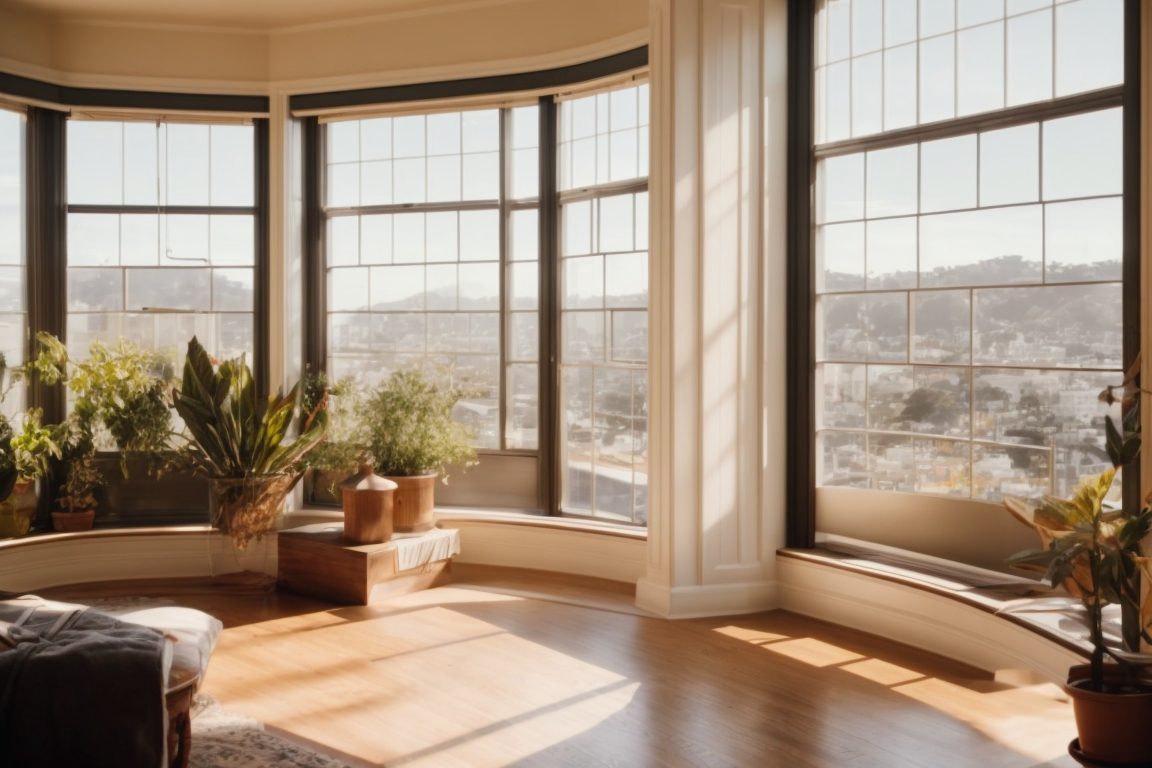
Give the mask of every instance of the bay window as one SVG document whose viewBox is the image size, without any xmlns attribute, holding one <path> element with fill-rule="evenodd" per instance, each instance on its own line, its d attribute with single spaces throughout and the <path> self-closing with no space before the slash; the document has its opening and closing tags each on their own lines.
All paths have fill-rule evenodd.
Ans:
<svg viewBox="0 0 1152 768">
<path fill-rule="evenodd" d="M 572 94 L 499 97 L 497 106 L 438 101 L 430 108 L 411 101 L 319 115 L 314 130 L 316 252 L 309 270 L 324 286 L 310 301 L 321 310 L 323 331 L 309 362 L 335 379 L 351 377 L 370 387 L 403 367 L 415 366 L 466 392 L 454 415 L 472 427 L 481 463 L 437 494 L 442 503 L 562 513 L 640 524 L 646 522 L 647 390 L 647 86 L 630 82 Z"/>
</svg>

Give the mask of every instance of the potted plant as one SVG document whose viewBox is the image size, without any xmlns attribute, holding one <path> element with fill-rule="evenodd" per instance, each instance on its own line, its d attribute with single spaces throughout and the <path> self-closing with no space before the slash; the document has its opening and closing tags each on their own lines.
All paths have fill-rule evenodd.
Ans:
<svg viewBox="0 0 1152 768">
<path fill-rule="evenodd" d="M 286 496 L 305 470 L 307 457 L 324 436 L 327 422 L 326 403 L 322 398 L 301 420 L 299 435 L 289 439 L 299 401 L 299 382 L 287 393 L 261 398 L 257 396 L 251 372 L 242 357 L 214 364 L 195 336 L 189 343 L 180 389 L 172 393 L 174 406 L 184 421 L 187 437 L 185 452 L 194 469 L 209 480 L 211 521 L 221 532 L 229 534 L 236 548 L 242 550 L 274 528 Z"/>
<path fill-rule="evenodd" d="M 123 339 L 109 345 L 99 341 L 90 345 L 87 359 L 75 360 L 61 341 L 48 333 L 38 333 L 38 353 L 31 366 L 46 384 L 65 384 L 71 399 L 70 413 L 79 414 L 93 441 L 94 455 L 85 458 L 105 480 L 95 494 L 101 512 L 136 524 L 152 520 L 163 509 L 162 520 L 171 521 L 174 514 L 187 519 L 199 519 L 208 505 L 207 483 L 182 466 L 171 449 L 173 433 L 170 391 L 175 381 L 171 360 L 162 353 L 141 348 Z M 65 482 L 60 471 L 56 483 Z"/>
<path fill-rule="evenodd" d="M 45 384 L 64 383 L 73 395 L 73 409 L 82 411 L 91 428 L 96 446 L 117 447 L 127 468 L 127 457 L 138 454 L 151 458 L 167 450 L 172 429 L 169 390 L 175 379 L 171 363 L 163 354 L 142 349 L 122 338 L 112 347 L 97 340 L 90 345 L 88 359 L 72 361 L 64 344 L 52 334 L 41 332 L 36 336 L 40 349 L 33 366 Z"/>
<path fill-rule="evenodd" d="M 28 532 L 38 504 L 38 481 L 48 475 L 51 461 L 61 455 L 52 428 L 42 425 L 40 411 L 33 408 L 24 414 L 20 432 L 15 433 L 7 417 L 0 415 L 0 537 L 22 536 Z"/>
<path fill-rule="evenodd" d="M 1141 600 L 1141 581 L 1150 561 L 1142 553 L 1142 542 L 1152 529 L 1152 511 L 1146 505 L 1136 511 L 1110 507 L 1106 501 L 1119 468 L 1132 462 L 1139 452 L 1138 410 L 1134 405 L 1125 412 L 1123 429 L 1118 429 L 1110 418 L 1106 421 L 1107 447 L 1112 466 L 1081 484 L 1069 498 L 1048 497 L 1036 503 L 1010 497 L 1005 504 L 1017 518 L 1036 529 L 1047 546 L 1015 555 L 1010 561 L 1016 565 L 1045 567 L 1048 581 L 1066 586 L 1082 603 L 1091 651 L 1089 664 L 1073 666 L 1065 689 L 1073 702 L 1079 736 L 1072 748 L 1078 757 L 1103 764 L 1142 765 L 1152 764 L 1152 741 L 1147 738 L 1146 729 L 1152 722 L 1152 682 L 1145 674 L 1152 657 L 1137 653 L 1138 647 L 1118 648 L 1105 637 L 1105 607 L 1116 604 L 1137 622 L 1127 644 L 1137 646 L 1140 639 L 1152 641 L 1147 629 L 1152 618 L 1152 605 Z"/>
<path fill-rule="evenodd" d="M 363 423 L 367 436 L 368 450 L 375 463 L 376 471 L 399 485 L 394 497 L 394 530 L 401 532 L 417 532 L 431 529 L 435 525 L 434 492 L 436 476 L 447 483 L 449 465 L 458 464 L 467 467 L 475 463 L 476 456 L 468 429 L 452 418 L 452 409 L 463 394 L 458 389 L 441 387 L 416 369 L 403 369 L 395 372 L 371 392 L 365 404 Z"/>
<path fill-rule="evenodd" d="M 67 420 L 59 426 L 57 433 L 60 447 L 60 462 L 55 473 L 59 478 L 55 505 L 59 508 L 52 511 L 53 527 L 60 532 L 87 530 L 92 527 L 98 505 L 96 493 L 103 483 L 103 475 L 96 463 L 96 452 L 90 419 L 80 410 L 74 410 Z"/>
<path fill-rule="evenodd" d="M 339 485 L 346 479 L 356 473 L 361 462 L 367 458 L 367 442 L 363 422 L 365 410 L 365 392 L 354 379 L 346 378 L 330 385 L 325 373 L 306 373 L 302 381 L 302 413 L 308 413 L 322 400 L 327 399 L 328 428 L 324 438 L 309 455 L 308 463 L 311 470 L 305 475 L 305 499 L 313 504 L 341 505 Z"/>
</svg>

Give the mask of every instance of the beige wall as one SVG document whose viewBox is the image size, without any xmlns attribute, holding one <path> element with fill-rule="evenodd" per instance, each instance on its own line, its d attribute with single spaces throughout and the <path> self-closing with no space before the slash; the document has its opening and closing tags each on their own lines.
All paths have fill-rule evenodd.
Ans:
<svg viewBox="0 0 1152 768">
<path fill-rule="evenodd" d="M 0 63 L 6 64 L 10 61 L 35 68 L 48 68 L 52 66 L 53 42 L 49 25 L 34 17 L 0 5 Z"/>
<path fill-rule="evenodd" d="M 91 86 L 193 89 L 200 87 L 227 92 L 252 92 L 360 86 L 479 75 L 561 66 L 642 44 L 647 40 L 647 3 L 643 0 L 500 0 L 487 4 L 450 7 L 433 11 L 410 11 L 355 21 L 260 32 L 207 28 L 64 21 L 32 16 L 0 8 L 0 66 L 16 74 L 53 79 L 61 83 Z"/>
</svg>

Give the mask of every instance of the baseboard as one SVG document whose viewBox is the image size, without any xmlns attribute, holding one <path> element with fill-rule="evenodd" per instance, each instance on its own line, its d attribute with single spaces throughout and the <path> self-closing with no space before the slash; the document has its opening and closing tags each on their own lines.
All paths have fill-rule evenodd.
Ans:
<svg viewBox="0 0 1152 768">
<path fill-rule="evenodd" d="M 459 529 L 461 538 L 461 550 L 456 560 L 463 563 L 543 570 L 631 583 L 635 583 L 646 570 L 647 544 L 646 539 L 601 532 L 500 521 L 459 519 L 440 515 L 440 527 Z"/>
<path fill-rule="evenodd" d="M 778 586 L 772 582 L 740 582 L 728 584 L 674 587 L 643 577 L 637 582 L 636 603 L 638 608 L 672 619 L 696 618 L 710 616 L 747 614 L 778 608 Z"/>
</svg>

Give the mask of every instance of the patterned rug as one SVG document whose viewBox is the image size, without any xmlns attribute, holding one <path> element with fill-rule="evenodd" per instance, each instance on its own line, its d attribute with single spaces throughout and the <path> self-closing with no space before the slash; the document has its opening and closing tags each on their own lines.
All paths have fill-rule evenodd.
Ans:
<svg viewBox="0 0 1152 768">
<path fill-rule="evenodd" d="M 310 768 L 354 768 L 347 763 L 328 757 L 268 732 L 259 721 L 223 709 L 211 697 L 199 695 L 194 703 L 192 726 L 193 735 L 190 757 L 190 768 L 274 768 L 287 767 Z"/>
</svg>

